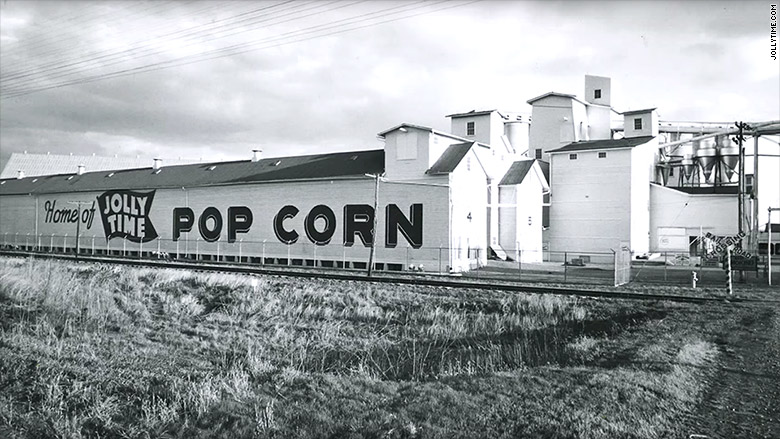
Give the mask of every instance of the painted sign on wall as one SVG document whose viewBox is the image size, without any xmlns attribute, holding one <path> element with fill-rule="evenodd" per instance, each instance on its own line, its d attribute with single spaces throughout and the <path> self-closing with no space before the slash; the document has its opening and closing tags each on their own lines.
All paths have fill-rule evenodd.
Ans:
<svg viewBox="0 0 780 439">
<path fill-rule="evenodd" d="M 106 191 L 97 197 L 100 212 L 106 239 L 121 237 L 137 243 L 151 241 L 159 237 L 149 217 L 155 191 L 145 192 L 140 192 L 125 190 Z"/>
</svg>

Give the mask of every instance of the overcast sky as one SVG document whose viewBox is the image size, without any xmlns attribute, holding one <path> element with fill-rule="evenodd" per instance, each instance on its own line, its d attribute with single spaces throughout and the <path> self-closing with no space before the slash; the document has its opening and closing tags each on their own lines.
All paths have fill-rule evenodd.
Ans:
<svg viewBox="0 0 780 439">
<path fill-rule="evenodd" d="M 270 156 L 382 147 L 375 134 L 404 121 L 449 130 L 446 114 L 492 108 L 513 112 L 531 112 L 526 100 L 551 90 L 582 95 L 584 74 L 612 77 L 613 106 L 619 111 L 657 106 L 662 120 L 721 121 L 780 119 L 780 63 L 770 57 L 770 2 L 643 2 L 621 1 L 594 2 L 434 1 L 425 2 L 287 1 L 108 1 L 98 2 L 3 0 L 1 7 L 1 42 L 0 161 L 19 151 L 85 154 L 203 158 L 209 160 L 250 158 L 252 148 L 261 148 Z"/>
</svg>

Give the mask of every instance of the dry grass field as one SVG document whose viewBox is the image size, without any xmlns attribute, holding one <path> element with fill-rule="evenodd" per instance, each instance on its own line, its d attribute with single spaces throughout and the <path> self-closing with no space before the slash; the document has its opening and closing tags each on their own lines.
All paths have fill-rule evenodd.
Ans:
<svg viewBox="0 0 780 439">
<path fill-rule="evenodd" d="M 778 378 L 772 375 L 772 362 L 780 358 L 775 336 L 756 341 L 756 349 L 769 349 L 765 378 L 743 375 L 745 383 L 756 382 L 756 404 L 741 415 L 728 405 L 751 389 L 724 393 L 723 370 L 733 368 L 745 339 L 739 335 L 771 330 L 777 336 L 778 307 L 737 304 L 685 305 L 662 302 L 638 302 L 341 281 L 194 273 L 182 270 L 126 268 L 0 257 L 0 437 L 41 438 L 449 438 L 453 437 L 604 438 L 687 438 L 691 434 L 726 437 L 779 437 L 776 396 Z"/>
</svg>

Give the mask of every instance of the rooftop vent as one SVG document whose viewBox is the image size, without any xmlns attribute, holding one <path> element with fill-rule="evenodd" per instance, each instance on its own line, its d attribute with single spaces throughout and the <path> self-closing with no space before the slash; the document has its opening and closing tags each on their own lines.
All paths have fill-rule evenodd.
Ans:
<svg viewBox="0 0 780 439">
<path fill-rule="evenodd" d="M 111 172 L 105 177 L 110 178 L 112 177 L 116 174 L 113 172 Z"/>
<path fill-rule="evenodd" d="M 213 166 L 209 166 L 207 169 L 207 171 L 213 171 L 216 167 L 216 165 L 211 165 Z"/>
<path fill-rule="evenodd" d="M 77 175 L 81 175 L 84 174 L 85 170 L 85 165 L 81 164 L 80 163 L 77 167 Z"/>
<path fill-rule="evenodd" d="M 25 177 L 25 174 L 23 170 L 18 170 L 17 173 L 17 179 L 21 179 Z"/>
<path fill-rule="evenodd" d="M 275 162 L 270 166 L 279 166 L 281 163 L 281 161 L 277 161 Z"/>
<path fill-rule="evenodd" d="M 258 162 L 262 157 L 262 150 L 260 149 L 255 149 L 251 151 L 253 152 L 253 154 L 252 158 L 252 162 Z"/>
<path fill-rule="evenodd" d="M 153 169 L 158 170 L 162 167 L 162 159 L 160 158 L 154 158 L 153 161 Z"/>
</svg>

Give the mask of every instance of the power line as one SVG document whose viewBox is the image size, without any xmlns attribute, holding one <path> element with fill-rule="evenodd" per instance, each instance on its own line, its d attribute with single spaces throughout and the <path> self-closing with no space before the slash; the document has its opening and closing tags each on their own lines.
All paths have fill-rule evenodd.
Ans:
<svg viewBox="0 0 780 439">
<path fill-rule="evenodd" d="M 22 89 L 18 89 L 7 93 L 6 98 L 11 98 L 51 89 L 109 79 L 192 64 L 199 62 L 245 53 L 251 51 L 272 48 L 280 46 L 338 34 L 374 26 L 463 6 L 477 2 L 473 0 L 431 10 L 352 27 L 340 29 L 337 28 L 356 24 L 360 22 L 379 19 L 383 17 L 426 7 L 430 5 L 419 6 L 402 11 L 357 20 L 354 18 L 370 15 L 375 15 L 379 12 L 366 13 L 359 16 L 285 33 L 257 42 L 244 43 L 199 54 L 148 65 L 90 77 L 67 81 L 42 87 Z M 335 26 L 331 24 L 346 21 L 347 23 Z M 447 0 L 443 0 L 432 4 L 443 3 Z M 316 33 L 326 31 L 320 35 Z M 264 43 L 258 47 L 254 47 Z"/>
<path fill-rule="evenodd" d="M 136 59 L 161 53 L 161 50 L 140 56 L 135 56 L 124 60 L 120 59 L 113 60 L 113 62 L 105 63 L 101 66 L 78 69 L 74 72 L 58 75 L 60 78 L 70 76 L 77 73 L 84 73 L 93 70 L 99 70 L 108 66 L 130 61 Z M 278 18 L 285 17 L 296 14 L 298 12 L 303 12 L 323 7 L 338 2 L 334 1 L 329 3 L 319 3 L 313 7 L 278 16 L 272 16 L 257 22 L 265 22 Z M 286 20 L 279 21 L 271 24 L 277 24 L 301 19 L 307 17 L 322 14 L 323 11 L 319 11 L 308 14 L 295 16 Z M 30 88 L 30 82 L 23 85 L 16 85 L 6 86 L 4 91 L 7 93 L 13 93 L 21 89 Z M 56 75 L 55 77 L 41 78 L 31 81 L 35 85 L 42 81 L 59 79 Z M 201 44 L 205 42 L 212 41 L 213 40 L 198 41 L 179 46 L 179 48 L 192 46 L 197 43 Z M 324 12 L 328 12 L 355 4 L 360 2 L 342 5 L 325 11 Z M 255 30 L 252 28 L 246 28 L 237 32 L 232 32 L 235 34 Z M 92 60 L 81 61 L 88 62 Z"/>
<path fill-rule="evenodd" d="M 87 54 L 92 58 L 83 59 L 83 57 L 72 58 L 64 61 L 50 63 L 46 65 L 38 66 L 35 71 L 7 76 L 4 80 L 9 81 L 16 80 L 35 75 L 43 74 L 63 69 L 70 70 L 65 68 L 98 60 L 120 56 L 140 51 L 145 46 L 149 46 L 159 42 L 157 39 L 187 32 L 191 35 L 197 35 L 199 32 L 194 30 L 201 27 L 213 26 L 217 22 L 234 19 L 247 14 L 274 8 L 282 5 L 291 3 L 294 0 L 288 0 L 281 3 L 257 9 L 239 14 L 226 19 L 219 20 L 203 25 L 196 26 L 189 28 L 165 34 L 152 40 L 146 40 L 146 44 L 128 49 L 117 51 L 110 49 L 94 52 Z M 101 56 L 96 55 L 106 54 Z M 182 37 L 175 37 L 177 39 Z"/>
</svg>

